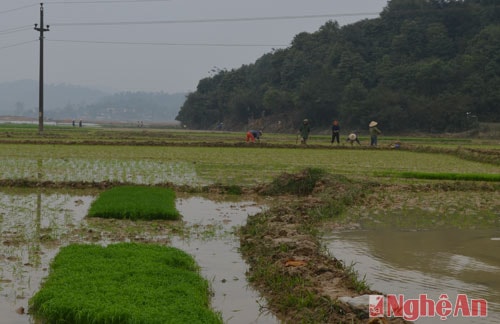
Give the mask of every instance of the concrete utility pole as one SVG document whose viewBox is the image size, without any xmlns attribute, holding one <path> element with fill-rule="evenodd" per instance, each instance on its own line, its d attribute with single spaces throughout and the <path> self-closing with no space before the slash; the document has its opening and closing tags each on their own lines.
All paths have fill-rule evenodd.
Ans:
<svg viewBox="0 0 500 324">
<path fill-rule="evenodd" d="M 40 53 L 39 57 L 40 57 L 39 80 L 39 134 L 42 134 L 43 130 L 43 117 L 44 119 L 43 112 L 44 110 L 43 105 L 44 101 L 43 94 L 43 82 L 44 84 L 43 77 L 43 52 L 44 54 L 43 45 L 44 35 L 43 35 L 45 31 L 49 31 L 49 25 L 47 25 L 45 29 L 43 23 L 43 3 L 40 3 L 40 28 L 36 23 L 34 29 L 40 32 L 39 41 L 40 39 Z"/>
</svg>

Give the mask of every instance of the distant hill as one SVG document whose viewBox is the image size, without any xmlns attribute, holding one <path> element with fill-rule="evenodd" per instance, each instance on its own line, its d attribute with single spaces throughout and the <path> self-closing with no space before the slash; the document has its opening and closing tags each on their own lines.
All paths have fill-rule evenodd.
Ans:
<svg viewBox="0 0 500 324">
<path fill-rule="evenodd" d="M 44 89 L 44 114 L 46 119 L 75 119 L 121 121 L 154 121 L 159 122 L 174 121 L 186 97 L 185 93 L 170 94 L 161 92 L 129 92 L 113 93 L 91 88 L 66 84 L 45 84 Z M 30 80 L 21 80 L 12 82 L 0 83 L 0 115 L 6 115 L 38 118 L 38 113 L 39 88 L 38 81 Z"/>
<path fill-rule="evenodd" d="M 0 114 L 5 115 L 12 115 L 27 116 L 33 114 L 38 115 L 39 87 L 38 81 L 32 80 L 21 80 L 12 82 L 0 83 Z M 81 106 L 91 104 L 110 94 L 100 90 L 66 84 L 46 84 L 44 87 L 44 107 L 47 112 L 53 110 L 60 109 L 68 105 L 76 105 Z"/>
<path fill-rule="evenodd" d="M 182 93 L 169 94 L 162 92 L 122 92 L 104 97 L 92 104 L 81 107 L 68 107 L 53 113 L 54 118 L 75 118 L 88 120 L 107 121 L 131 121 L 160 122 L 174 121 L 181 107 L 185 100 L 186 94 Z"/>
</svg>

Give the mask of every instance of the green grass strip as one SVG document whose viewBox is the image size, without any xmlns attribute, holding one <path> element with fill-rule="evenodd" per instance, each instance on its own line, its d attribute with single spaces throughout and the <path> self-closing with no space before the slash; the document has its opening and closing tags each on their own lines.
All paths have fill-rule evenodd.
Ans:
<svg viewBox="0 0 500 324">
<path fill-rule="evenodd" d="M 98 198 L 93 202 L 87 216 L 94 217 L 126 219 L 136 220 L 141 219 L 145 220 L 162 219 L 176 220 L 180 218 L 180 214 L 175 207 L 175 193 L 173 190 L 166 188 L 139 186 L 122 186 L 115 187 L 100 194 Z"/>
<path fill-rule="evenodd" d="M 107 246 L 75 244 L 62 248 L 52 263 L 50 275 L 41 288 L 30 300 L 30 310 L 36 319 L 40 319 L 45 323 L 110 324 L 201 323 L 222 323 L 221 314 L 210 309 L 209 284 L 199 273 L 199 269 L 192 257 L 179 249 L 163 246 L 132 243 L 120 243 Z"/>
<path fill-rule="evenodd" d="M 435 180 L 452 180 L 475 181 L 479 181 L 500 182 L 500 174 L 488 174 L 466 173 L 438 173 L 416 172 L 395 172 L 389 171 L 387 172 L 375 172 L 375 176 L 386 176 L 404 178 L 424 179 Z"/>
</svg>

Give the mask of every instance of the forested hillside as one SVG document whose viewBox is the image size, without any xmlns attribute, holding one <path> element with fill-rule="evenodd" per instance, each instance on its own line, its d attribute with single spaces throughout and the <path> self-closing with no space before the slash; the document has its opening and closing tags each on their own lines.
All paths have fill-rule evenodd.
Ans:
<svg viewBox="0 0 500 324">
<path fill-rule="evenodd" d="M 224 70 L 211 77 L 200 80 L 196 90 L 189 94 L 176 119 L 192 128 L 209 129 L 223 120 L 225 127 L 237 130 L 258 125 L 271 128 L 278 123 L 285 130 L 295 129 L 303 118 L 309 118 L 314 129 L 328 129 L 333 119 L 339 119 L 344 129 L 366 129 L 370 120 L 377 120 L 385 131 L 455 132 L 468 129 L 478 122 L 500 122 L 500 2 L 496 0 L 390 0 L 379 17 L 340 27 L 335 21 L 327 21 L 317 32 L 296 34 L 289 48 L 276 50 L 261 57 L 255 62 L 230 71 Z"/>
</svg>

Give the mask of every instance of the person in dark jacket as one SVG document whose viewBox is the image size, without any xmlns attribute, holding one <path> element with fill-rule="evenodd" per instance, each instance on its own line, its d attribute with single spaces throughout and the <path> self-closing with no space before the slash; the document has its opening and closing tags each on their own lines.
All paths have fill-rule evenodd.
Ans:
<svg viewBox="0 0 500 324">
<path fill-rule="evenodd" d="M 335 139 L 338 145 L 340 142 L 340 129 L 339 122 L 336 120 L 334 120 L 332 126 L 332 136 L 331 143 L 333 144 L 335 141 Z"/>
</svg>

